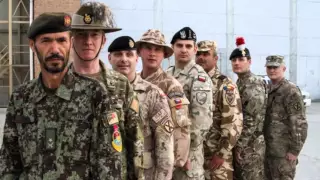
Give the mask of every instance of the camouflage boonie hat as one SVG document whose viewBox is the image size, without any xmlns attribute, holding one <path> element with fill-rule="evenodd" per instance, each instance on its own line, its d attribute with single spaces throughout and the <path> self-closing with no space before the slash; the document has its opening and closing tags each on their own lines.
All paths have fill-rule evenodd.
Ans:
<svg viewBox="0 0 320 180">
<path fill-rule="evenodd" d="M 166 43 L 164 35 L 160 32 L 160 30 L 153 29 L 149 29 L 146 33 L 143 34 L 140 40 L 136 42 L 136 46 L 138 50 L 139 50 L 142 43 L 147 43 L 155 45 L 164 47 L 165 55 L 164 59 L 170 57 L 173 53 L 173 49 L 169 46 Z"/>
<path fill-rule="evenodd" d="M 201 41 L 197 43 L 198 49 L 197 51 L 200 52 L 204 52 L 212 50 L 214 50 L 216 53 L 217 49 L 217 43 L 214 41 L 204 40 L 206 41 Z"/>
<path fill-rule="evenodd" d="M 285 64 L 284 60 L 284 56 L 276 55 L 270 55 L 272 56 L 268 56 L 266 59 L 266 65 L 264 66 L 278 66 L 283 65 Z"/>
<path fill-rule="evenodd" d="M 71 29 L 74 30 L 103 30 L 105 33 L 118 31 L 122 29 L 120 28 L 116 28 L 116 25 L 110 8 L 104 4 L 99 2 L 88 2 L 82 5 L 81 5 L 80 9 L 73 15 L 72 20 Z"/>
</svg>

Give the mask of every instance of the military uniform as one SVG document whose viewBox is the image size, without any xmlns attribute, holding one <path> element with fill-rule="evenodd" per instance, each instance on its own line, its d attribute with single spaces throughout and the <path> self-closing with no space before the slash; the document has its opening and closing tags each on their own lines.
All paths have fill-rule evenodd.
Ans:
<svg viewBox="0 0 320 180">
<path fill-rule="evenodd" d="M 206 140 L 204 144 L 205 166 L 205 178 L 208 180 L 233 180 L 233 159 L 232 150 L 241 134 L 243 126 L 243 117 L 242 110 L 241 101 L 237 86 L 233 83 L 231 79 L 221 74 L 218 68 L 216 67 L 208 72 L 208 74 L 211 79 L 213 83 L 213 123 L 207 135 Z M 216 51 L 217 47 L 215 41 L 200 41 L 198 44 L 198 52 L 206 52 L 212 49 L 212 50 Z M 225 160 L 221 167 L 214 170 L 213 171 L 211 163 L 213 155 L 219 156 L 221 158 Z"/>
<path fill-rule="evenodd" d="M 234 164 L 235 174 L 235 179 L 252 180 L 262 179 L 261 180 L 265 179 L 264 165 L 265 153 L 265 142 L 263 132 L 263 127 L 265 116 L 266 105 L 267 99 L 267 94 L 266 83 L 262 78 L 255 75 L 249 71 L 242 74 L 238 74 L 237 84 L 239 91 L 242 103 L 243 113 L 244 118 L 243 121 L 243 129 L 239 139 L 236 144 L 234 150 L 240 153 L 242 159 L 240 163 L 236 162 Z M 230 60 L 236 57 L 250 57 L 250 53 L 249 49 L 245 48 L 242 50 L 238 48 L 234 50 L 230 56 Z"/>
<path fill-rule="evenodd" d="M 190 145 L 190 136 L 189 132 L 190 120 L 188 116 L 188 106 L 189 102 L 184 95 L 182 87 L 180 83 L 171 76 L 169 76 L 159 67 L 156 72 L 153 73 L 147 77 L 143 77 L 143 71 L 140 76 L 145 80 L 157 86 L 167 95 L 167 99 L 171 110 L 171 115 L 174 125 L 174 147 L 175 167 L 182 167 L 186 164 L 188 157 Z M 144 33 L 140 40 L 136 42 L 137 44 L 137 49 L 139 49 L 142 43 L 148 43 L 164 47 L 165 58 L 172 56 L 173 51 L 171 47 L 165 44 L 165 38 L 163 34 L 158 30 L 151 29 Z"/>
<path fill-rule="evenodd" d="M 115 108 L 120 122 L 124 124 L 123 131 L 123 137 L 125 144 L 122 151 L 122 166 L 121 171 L 122 175 L 122 179 L 136 179 L 138 175 L 134 172 L 138 172 L 142 165 L 140 164 L 136 164 L 133 162 L 142 162 L 143 154 L 143 146 L 142 121 L 139 115 L 139 103 L 127 78 L 121 74 L 115 71 L 107 69 L 102 61 L 99 62 L 100 69 L 100 73 L 89 75 L 84 73 L 83 75 L 99 80 L 104 86 L 110 97 L 112 108 Z M 106 33 L 122 30 L 120 28 L 116 28 L 114 20 L 110 9 L 102 3 L 96 2 L 89 2 L 82 5 L 78 11 L 73 16 L 73 20 L 71 26 L 72 31 L 85 30 L 102 30 Z M 76 55 L 81 59 L 76 50 L 75 51 Z M 71 69 L 73 70 L 73 64 L 70 65 Z M 98 53 L 94 59 L 100 54 Z"/>
<path fill-rule="evenodd" d="M 166 96 L 160 88 L 142 79 L 139 75 L 135 74 L 135 71 L 130 71 L 132 73 L 126 74 L 131 81 L 134 90 L 140 103 L 139 113 L 142 120 L 143 127 L 144 143 L 143 161 L 136 164 L 142 164 L 144 174 L 139 174 L 139 179 L 154 180 L 164 180 L 166 179 L 171 180 L 174 162 L 173 139 L 173 124 L 169 107 Z M 135 42 L 130 36 L 122 36 L 115 39 L 110 45 L 108 49 L 111 57 L 113 52 L 125 51 L 129 52 L 130 51 L 136 50 Z M 115 63 L 115 64 L 111 63 L 117 71 L 116 64 L 124 62 L 129 61 L 131 70 L 135 70 L 135 63 L 132 62 L 137 59 L 128 57 L 128 59 L 118 59 L 114 62 L 112 58 L 109 60 Z"/>
<path fill-rule="evenodd" d="M 140 103 L 140 114 L 143 121 L 144 144 L 144 150 L 143 160 L 144 176 L 146 180 L 171 180 L 174 162 L 173 134 L 174 126 L 173 122 L 172 122 L 170 109 L 167 100 L 166 95 L 156 86 L 144 80 L 137 74 L 135 79 L 132 83 L 134 90 L 137 94 L 138 99 Z"/>
<path fill-rule="evenodd" d="M 195 179 L 199 180 L 204 179 L 204 163 L 203 144 L 205 137 L 208 132 L 209 128 L 212 124 L 212 104 L 213 100 L 212 95 L 212 82 L 207 74 L 202 67 L 198 65 L 192 60 L 182 69 L 179 69 L 175 67 L 170 67 L 167 71 L 168 74 L 171 75 L 180 82 L 183 87 L 184 92 L 187 98 L 190 102 L 189 107 L 189 116 L 191 120 L 190 132 L 191 140 L 189 158 L 191 161 L 191 170 L 186 171 L 180 168 L 175 170 L 174 175 L 174 179 Z M 191 37 L 191 39 L 195 39 L 195 33 L 189 28 L 184 28 L 174 35 L 172 42 L 171 40 L 172 45 L 176 39 L 183 39 Z"/>
<path fill-rule="evenodd" d="M 302 148 L 307 136 L 307 124 L 305 110 L 301 93 L 298 87 L 284 78 L 280 82 L 274 85 L 272 84 L 269 92 L 267 108 L 267 113 L 265 123 L 265 135 L 267 148 L 266 151 L 268 172 L 267 170 L 268 179 L 273 180 L 293 180 L 295 175 L 297 160 L 292 162 L 286 159 L 286 154 L 291 153 L 296 156 L 298 156 Z M 266 66 L 279 66 L 285 63 L 282 56 L 268 56 Z"/>
</svg>

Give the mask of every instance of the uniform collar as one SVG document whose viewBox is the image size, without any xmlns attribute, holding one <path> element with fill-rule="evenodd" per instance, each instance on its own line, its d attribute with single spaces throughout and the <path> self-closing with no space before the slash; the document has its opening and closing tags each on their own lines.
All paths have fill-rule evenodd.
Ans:
<svg viewBox="0 0 320 180">
<path fill-rule="evenodd" d="M 210 78 L 219 76 L 220 74 L 220 72 L 218 68 L 216 67 L 215 67 L 209 71 L 208 74 Z"/>
<path fill-rule="evenodd" d="M 73 73 L 69 68 L 68 70 L 64 76 L 59 87 L 58 88 L 55 93 L 55 96 L 57 96 L 61 98 L 69 101 L 71 98 L 74 87 L 74 85 L 75 77 Z M 43 98 L 49 94 L 44 90 L 44 86 L 42 82 L 42 75 L 41 72 L 37 80 L 36 81 L 36 85 L 33 91 L 32 96 L 33 99 L 31 100 L 36 103 L 37 103 L 43 99 Z"/>
<path fill-rule="evenodd" d="M 153 82 L 157 79 L 158 79 L 159 76 L 165 72 L 161 69 L 163 68 L 158 68 L 156 72 L 153 73 L 145 78 L 143 79 L 149 82 Z M 142 75 L 143 73 L 144 72 L 139 73 Z"/>
<path fill-rule="evenodd" d="M 144 81 L 140 76 L 141 75 L 136 74 L 135 78 L 132 82 L 131 84 L 133 87 L 134 91 L 146 91 L 146 86 L 143 84 L 145 84 Z"/>
</svg>

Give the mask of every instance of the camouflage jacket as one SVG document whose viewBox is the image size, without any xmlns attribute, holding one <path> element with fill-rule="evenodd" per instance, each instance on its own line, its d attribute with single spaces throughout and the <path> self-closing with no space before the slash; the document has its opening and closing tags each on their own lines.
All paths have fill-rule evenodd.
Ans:
<svg viewBox="0 0 320 180">
<path fill-rule="evenodd" d="M 137 96 L 140 103 L 140 116 L 143 121 L 144 147 L 144 154 L 143 163 L 144 169 L 155 168 L 154 176 L 151 180 L 161 180 L 170 179 L 173 171 L 174 157 L 174 147 L 172 133 L 173 135 L 174 125 L 171 116 L 170 108 L 168 104 L 166 96 L 161 89 L 154 85 L 144 80 L 137 74 L 135 79 L 132 83 L 134 91 L 137 93 Z"/>
<path fill-rule="evenodd" d="M 190 145 L 190 136 L 189 132 L 190 120 L 188 116 L 188 106 L 189 102 L 186 98 L 183 92 L 182 86 L 177 80 L 165 73 L 160 67 L 156 72 L 152 74 L 145 78 L 145 80 L 157 86 L 167 95 L 169 104 L 171 109 L 171 115 L 173 122 L 175 126 L 174 135 L 175 143 L 174 147 L 175 161 L 175 166 L 179 167 L 183 167 L 186 162 L 188 158 L 189 151 Z"/>
<path fill-rule="evenodd" d="M 205 143 L 205 156 L 211 159 L 214 154 L 226 160 L 230 160 L 227 167 L 232 170 L 232 150 L 241 134 L 242 130 L 243 122 L 243 118 L 241 101 L 237 86 L 233 83 L 231 79 L 225 76 L 220 73 L 219 69 L 214 68 L 208 72 L 209 77 L 210 76 L 213 83 L 213 124 L 210 128 Z"/>
<path fill-rule="evenodd" d="M 168 68 L 167 73 L 177 79 L 181 84 L 188 100 L 190 101 L 189 110 L 191 120 L 192 124 L 191 126 L 191 130 L 208 130 L 212 123 L 212 104 L 213 100 L 212 95 L 212 82 L 207 74 L 200 65 L 197 65 L 193 60 L 182 69 L 179 69 L 173 66 Z M 197 147 L 200 142 L 193 142 L 196 143 L 190 146 Z"/>
<path fill-rule="evenodd" d="M 72 179 L 76 180 L 91 179 L 110 179 L 107 177 L 115 177 L 112 179 L 121 179 L 121 153 L 123 124 L 118 120 L 114 109 L 110 106 L 111 101 L 108 95 L 99 82 L 76 74 L 69 71 L 64 77 L 60 86 L 55 93 L 47 93 L 43 87 L 40 74 L 39 78 L 26 83 L 18 87 L 12 94 L 7 111 L 4 131 L 3 144 L 0 151 L 0 179 L 8 180 L 15 179 L 45 180 L 58 179 Z"/>
<path fill-rule="evenodd" d="M 243 113 L 243 129 L 239 139 L 237 142 L 236 147 L 239 148 L 244 149 L 253 145 L 255 141 L 259 136 L 263 136 L 263 128 L 265 116 L 266 107 L 267 99 L 267 91 L 266 84 L 263 79 L 259 77 L 249 71 L 245 73 L 240 75 L 238 81 L 237 79 L 237 84 L 239 91 L 242 103 Z"/>
<path fill-rule="evenodd" d="M 302 148 L 307 136 L 307 129 L 308 127 L 306 119 L 305 109 L 301 93 L 298 87 L 294 84 L 285 79 L 284 79 L 276 85 L 270 90 L 268 98 L 267 113 L 265 123 L 265 135 L 267 146 L 267 154 L 272 156 L 279 157 L 285 157 L 288 152 L 289 152 L 295 155 L 298 155 Z"/>
<path fill-rule="evenodd" d="M 122 178 L 126 180 L 126 176 L 130 179 L 135 179 L 136 174 L 135 176 L 134 172 L 139 172 L 139 167 L 143 166 L 140 164 L 136 164 L 133 162 L 142 162 L 143 154 L 143 142 L 142 125 L 142 121 L 139 115 L 139 103 L 137 98 L 134 93 L 133 89 L 128 80 L 125 76 L 111 69 L 107 69 L 103 62 L 100 60 L 100 65 L 101 71 L 100 76 L 95 78 L 103 84 L 109 95 L 113 109 L 116 109 L 119 120 L 124 123 L 124 132 L 122 132 L 124 135 L 123 140 L 124 138 L 125 145 L 122 152 L 123 159 L 122 164 Z M 70 67 L 73 69 L 71 63 Z"/>
</svg>

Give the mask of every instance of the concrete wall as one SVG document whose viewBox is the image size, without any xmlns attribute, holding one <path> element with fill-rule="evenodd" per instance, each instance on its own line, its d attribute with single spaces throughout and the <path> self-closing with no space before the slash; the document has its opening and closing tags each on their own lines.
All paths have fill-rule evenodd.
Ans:
<svg viewBox="0 0 320 180">
<path fill-rule="evenodd" d="M 226 1 L 214 0 L 201 0 L 196 2 L 191 0 L 177 0 L 173 1 L 157 0 L 152 1 L 148 0 L 131 1 L 123 0 L 98 0 L 109 5 L 114 12 L 117 23 L 123 30 L 119 32 L 107 34 L 108 44 L 102 52 L 101 57 L 107 63 L 107 48 L 110 42 L 115 38 L 122 35 L 129 35 L 138 40 L 145 31 L 150 28 L 156 28 L 162 30 L 166 37 L 167 43 L 169 43 L 174 33 L 185 26 L 190 26 L 197 34 L 198 40 L 212 39 L 218 42 L 219 48 L 223 49 L 227 48 L 226 32 L 227 6 Z M 246 41 L 247 46 L 250 50 L 253 58 L 252 71 L 257 74 L 266 75 L 264 64 L 266 55 L 277 54 L 284 55 L 286 59 L 287 67 L 286 77 L 289 78 L 290 64 L 290 1 L 268 0 L 270 1 L 258 0 L 254 1 L 250 0 L 243 0 L 241 1 L 233 0 L 234 10 L 234 21 L 233 25 L 234 35 L 234 39 L 238 36 L 244 36 Z M 320 27 L 316 20 L 319 20 L 320 16 L 317 11 L 320 7 L 320 0 L 314 0 L 312 1 L 298 1 L 297 6 L 298 35 L 297 38 L 298 44 L 297 71 L 292 73 L 297 76 L 297 85 L 311 93 L 312 99 L 320 99 L 320 73 L 316 70 L 320 69 L 320 51 L 317 50 L 320 39 L 318 34 Z M 226 61 L 229 55 L 222 53 L 221 61 Z M 224 73 L 230 74 L 225 66 L 221 66 Z M 82 4 L 91 0 L 81 0 Z M 171 62 L 175 60 L 171 56 Z M 168 66 L 167 61 L 164 66 Z"/>
</svg>

